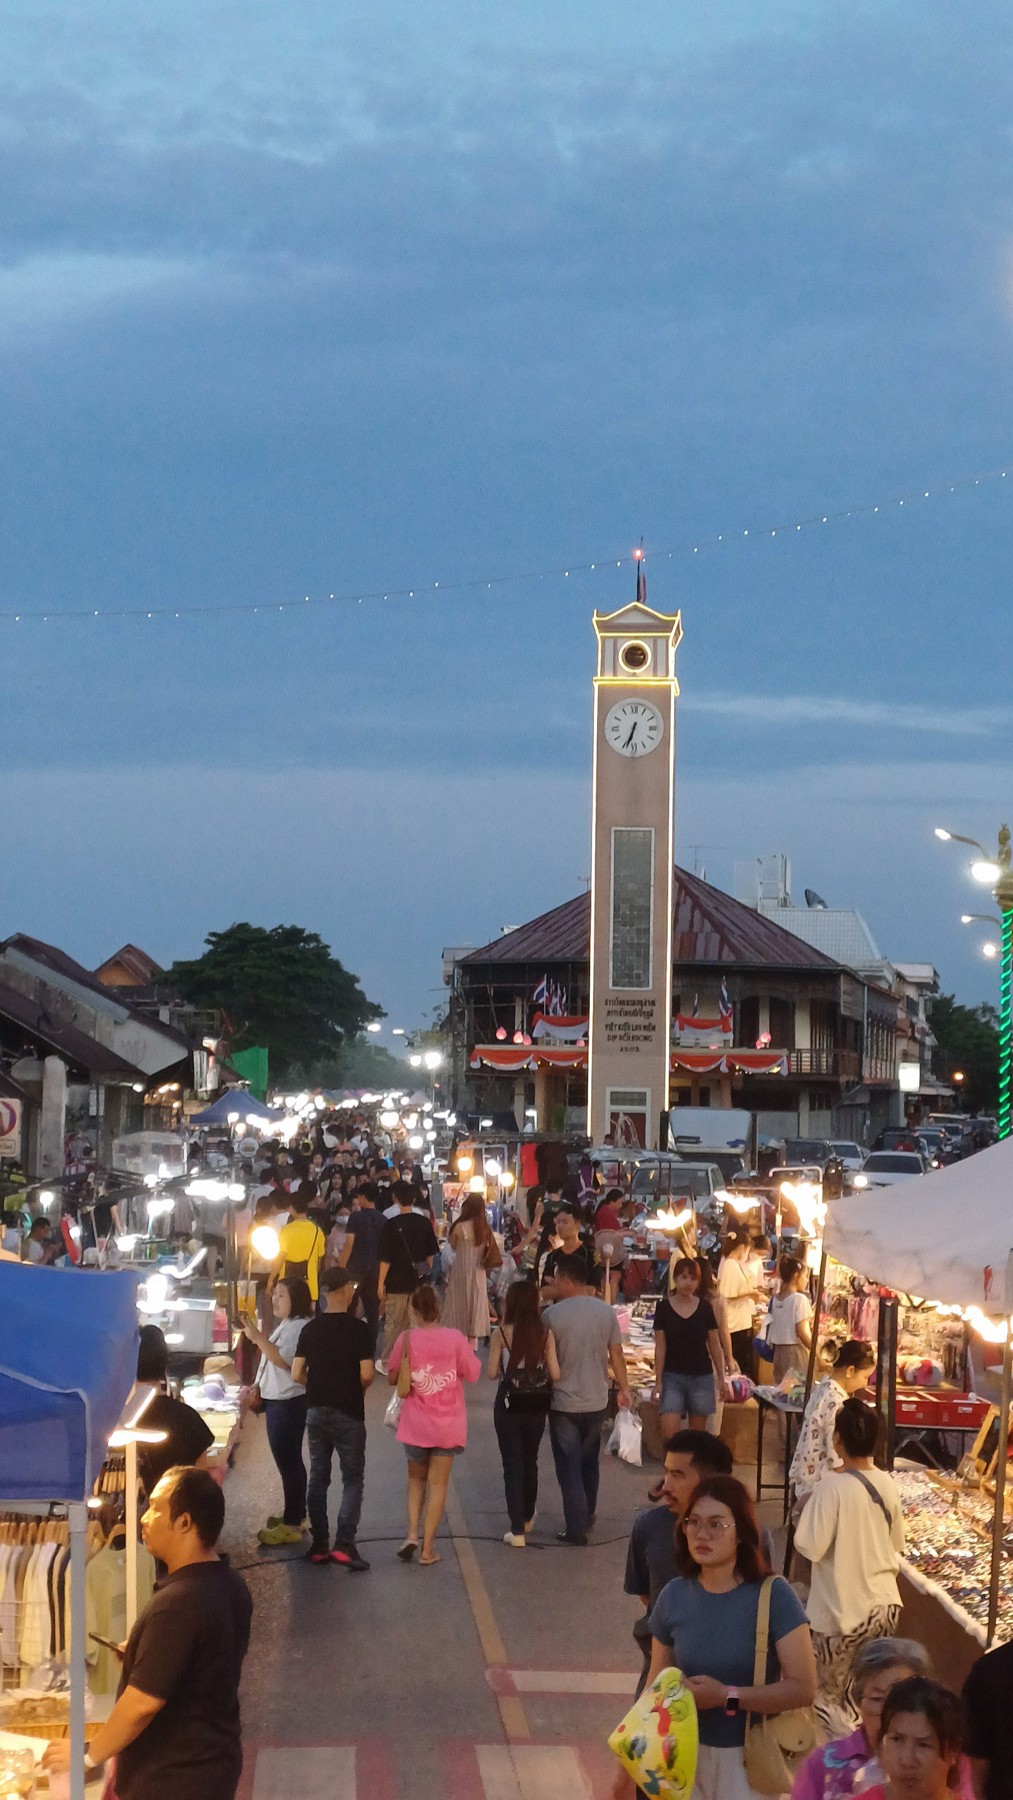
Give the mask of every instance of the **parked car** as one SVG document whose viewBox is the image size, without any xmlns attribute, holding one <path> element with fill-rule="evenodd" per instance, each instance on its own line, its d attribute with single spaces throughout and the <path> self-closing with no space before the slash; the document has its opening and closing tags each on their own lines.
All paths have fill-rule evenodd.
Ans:
<svg viewBox="0 0 1013 1800">
<path fill-rule="evenodd" d="M 921 1140 L 919 1128 L 910 1126 L 888 1128 L 881 1131 L 874 1140 L 872 1148 L 874 1152 L 890 1150 L 913 1152 L 924 1154 L 924 1146 Z"/>
<path fill-rule="evenodd" d="M 810 1138 L 785 1138 L 784 1143 L 784 1152 L 782 1160 L 784 1165 L 817 1165 L 822 1169 L 835 1153 L 829 1140 Z"/>
<path fill-rule="evenodd" d="M 831 1145 L 834 1154 L 843 1164 L 848 1173 L 860 1172 L 864 1165 L 866 1153 L 858 1143 L 850 1141 L 834 1141 Z"/>
<path fill-rule="evenodd" d="M 927 1161 L 918 1151 L 880 1150 L 872 1152 L 866 1159 L 861 1174 L 854 1179 L 856 1187 L 883 1187 L 893 1185 L 927 1172 Z"/>
</svg>

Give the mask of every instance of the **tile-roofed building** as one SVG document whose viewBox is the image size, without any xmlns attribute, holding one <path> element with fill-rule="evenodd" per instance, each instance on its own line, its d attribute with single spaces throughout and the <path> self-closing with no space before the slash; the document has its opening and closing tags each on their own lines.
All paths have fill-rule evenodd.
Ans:
<svg viewBox="0 0 1013 1800">
<path fill-rule="evenodd" d="M 673 1038 L 670 1104 L 743 1106 L 768 1118 L 772 1131 L 861 1137 L 863 1126 L 891 1122 L 896 1083 L 896 1002 L 816 946 L 699 877 L 676 868 L 673 911 Z M 586 1095 L 586 1037 L 589 997 L 590 895 L 585 892 L 452 961 L 450 1020 L 458 1101 L 504 1119 L 511 1112 L 518 1123 L 535 1108 L 541 1127 L 578 1127 Z M 849 1110 L 848 1097 L 861 1091 L 864 1097 Z"/>
</svg>

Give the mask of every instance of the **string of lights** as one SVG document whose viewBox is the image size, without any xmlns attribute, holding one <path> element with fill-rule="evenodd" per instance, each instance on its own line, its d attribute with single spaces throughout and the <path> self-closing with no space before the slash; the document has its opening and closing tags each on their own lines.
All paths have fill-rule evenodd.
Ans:
<svg viewBox="0 0 1013 1800">
<path fill-rule="evenodd" d="M 788 521 L 696 536 L 668 549 L 637 550 L 620 557 L 610 556 L 488 576 L 455 580 L 425 580 L 409 586 L 311 594 L 282 600 L 187 602 L 155 606 L 59 607 L 26 610 L 0 609 L 0 625 L 47 624 L 72 620 L 179 620 L 198 616 L 291 613 L 311 608 L 425 599 L 498 590 L 534 581 L 565 580 L 642 561 L 647 564 L 696 556 L 742 540 L 762 541 L 798 535 L 851 520 L 919 507 L 928 501 L 1007 480 L 1007 467 L 972 475 L 880 499 L 816 513 Z"/>
</svg>

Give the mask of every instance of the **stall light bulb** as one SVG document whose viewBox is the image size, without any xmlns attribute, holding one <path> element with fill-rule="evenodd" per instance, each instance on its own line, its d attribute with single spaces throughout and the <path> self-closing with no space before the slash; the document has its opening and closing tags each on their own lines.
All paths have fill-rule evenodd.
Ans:
<svg viewBox="0 0 1013 1800">
<path fill-rule="evenodd" d="M 280 1242 L 278 1233 L 273 1227 L 266 1225 L 261 1225 L 254 1228 L 250 1235 L 250 1241 L 257 1254 L 266 1261 L 273 1263 L 277 1259 L 280 1249 Z"/>
<path fill-rule="evenodd" d="M 425 1140 L 421 1134 L 415 1133 L 408 1138 L 409 1148 L 415 1151 L 422 1150 Z"/>
<path fill-rule="evenodd" d="M 486 1160 L 485 1165 L 485 1172 L 488 1177 L 494 1180 L 500 1176 L 501 1172 L 501 1164 L 497 1159 L 491 1158 Z"/>
<path fill-rule="evenodd" d="M 386 1109 L 379 1114 L 379 1124 L 386 1130 L 392 1129 L 398 1124 L 399 1116 L 397 1112 L 390 1109 Z"/>
<path fill-rule="evenodd" d="M 459 1173 L 463 1175 L 469 1173 L 474 1167 L 472 1156 L 459 1154 L 457 1158 L 457 1168 Z"/>
<path fill-rule="evenodd" d="M 485 1192 L 485 1179 L 480 1175 L 476 1174 L 471 1177 L 469 1183 L 469 1192 L 481 1194 Z"/>
<path fill-rule="evenodd" d="M 515 1184 L 515 1177 L 512 1171 L 506 1169 L 500 1177 L 500 1185 L 507 1191 L 511 1190 Z"/>
<path fill-rule="evenodd" d="M 52 1205 L 56 1197 L 54 1192 L 50 1190 L 42 1190 L 38 1196 L 40 1205 L 46 1208 Z"/>
</svg>

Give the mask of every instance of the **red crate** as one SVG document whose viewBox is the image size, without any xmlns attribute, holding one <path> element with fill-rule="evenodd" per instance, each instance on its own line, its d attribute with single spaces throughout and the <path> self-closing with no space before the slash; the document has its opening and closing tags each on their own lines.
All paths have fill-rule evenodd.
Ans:
<svg viewBox="0 0 1013 1800">
<path fill-rule="evenodd" d="M 983 1422 L 988 1410 L 988 1402 L 967 1395 L 949 1394 L 944 1392 L 938 1396 L 938 1405 L 940 1416 L 940 1428 L 945 1429 L 958 1429 L 976 1431 Z"/>
<path fill-rule="evenodd" d="M 939 1408 L 936 1396 L 930 1393 L 919 1390 L 906 1390 L 902 1393 L 898 1392 L 896 1402 L 895 1419 L 898 1424 L 922 1427 L 939 1427 Z"/>
</svg>

